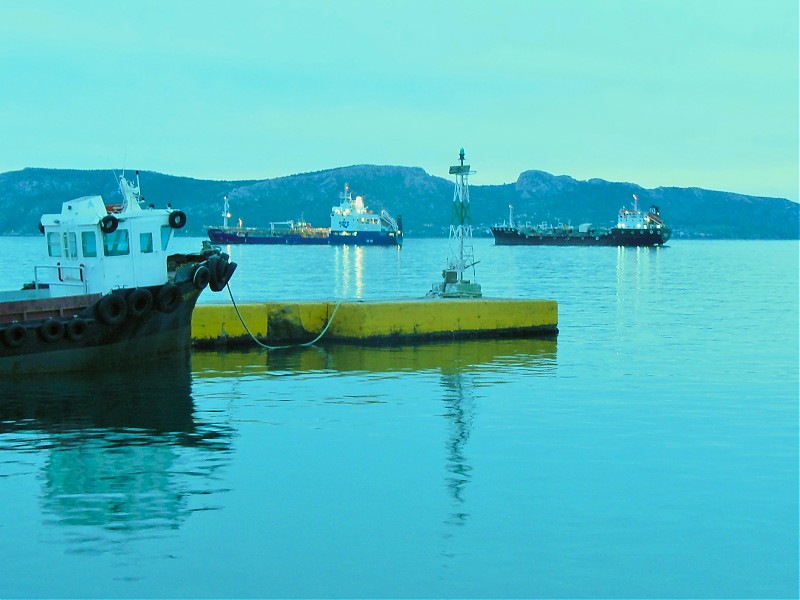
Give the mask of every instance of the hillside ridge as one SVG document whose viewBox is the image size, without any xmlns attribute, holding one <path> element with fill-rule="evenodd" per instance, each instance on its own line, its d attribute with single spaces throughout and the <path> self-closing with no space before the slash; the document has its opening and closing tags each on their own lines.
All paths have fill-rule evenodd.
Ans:
<svg viewBox="0 0 800 600">
<path fill-rule="evenodd" d="M 187 214 L 188 223 L 184 233 L 204 236 L 207 227 L 221 224 L 223 197 L 228 196 L 234 223 L 241 218 L 245 226 L 264 226 L 271 222 L 302 218 L 318 226 L 328 226 L 331 206 L 336 203 L 346 183 L 355 195 L 362 195 L 369 209 L 402 215 L 406 236 L 447 236 L 452 206 L 453 181 L 432 175 L 419 167 L 362 164 L 258 180 L 205 180 L 142 170 L 140 177 L 143 197 L 156 206 L 177 206 Z M 619 208 L 630 205 L 635 193 L 643 210 L 656 203 L 676 238 L 740 239 L 800 239 L 800 205 L 787 199 L 754 196 L 699 188 L 660 187 L 648 189 L 631 182 L 612 182 L 597 178 L 583 180 L 533 169 L 522 172 L 515 182 L 497 185 L 470 185 L 471 216 L 476 235 L 489 235 L 489 226 L 508 219 L 510 205 L 516 221 L 608 225 L 614 224 Z M 0 235 L 36 234 L 41 214 L 59 212 L 61 203 L 78 197 L 99 194 L 109 203 L 119 197 L 114 170 L 53 169 L 33 167 L 0 174 Z"/>
</svg>

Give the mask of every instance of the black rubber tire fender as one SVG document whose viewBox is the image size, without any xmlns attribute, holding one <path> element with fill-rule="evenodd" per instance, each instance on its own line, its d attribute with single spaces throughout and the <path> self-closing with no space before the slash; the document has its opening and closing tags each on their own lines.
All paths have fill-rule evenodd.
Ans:
<svg viewBox="0 0 800 600">
<path fill-rule="evenodd" d="M 206 262 L 207 268 L 209 269 L 210 277 L 209 283 L 212 290 L 219 291 L 215 289 L 218 284 L 219 271 L 218 266 L 221 260 L 218 255 L 212 255 Z"/>
<path fill-rule="evenodd" d="M 221 291 L 228 284 L 234 273 L 238 265 L 233 262 L 231 262 L 227 264 L 226 263 L 223 276 L 219 283 L 221 289 L 215 291 Z"/>
<path fill-rule="evenodd" d="M 112 326 L 117 325 L 123 322 L 127 315 L 127 304 L 123 296 L 111 293 L 101 298 L 96 307 L 96 316 L 101 322 Z"/>
<path fill-rule="evenodd" d="M 153 306 L 153 296 L 149 289 L 143 288 L 136 288 L 130 292 L 127 298 L 128 311 L 131 316 L 138 319 L 148 314 L 151 310 Z"/>
<path fill-rule="evenodd" d="M 67 322 L 65 330 L 66 337 L 73 342 L 81 342 L 86 336 L 88 331 L 89 323 L 85 319 L 75 318 Z"/>
<path fill-rule="evenodd" d="M 209 283 L 211 276 L 209 268 L 202 263 L 195 268 L 193 276 L 193 282 L 194 286 L 198 291 L 202 291 Z"/>
<path fill-rule="evenodd" d="M 182 301 L 182 296 L 180 291 L 176 285 L 172 283 L 167 283 L 159 289 L 155 297 L 155 303 L 159 311 L 166 313 L 170 313 L 174 311 Z"/>
<path fill-rule="evenodd" d="M 13 323 L 3 330 L 2 335 L 3 342 L 10 348 L 18 348 L 23 344 L 27 336 L 27 330 L 25 326 L 20 323 Z"/>
<path fill-rule="evenodd" d="M 39 326 L 38 331 L 39 336 L 45 343 L 53 343 L 63 338 L 65 329 L 63 322 L 54 318 L 49 318 L 44 323 Z"/>
<path fill-rule="evenodd" d="M 187 221 L 186 215 L 183 211 L 175 210 L 170 213 L 168 219 L 169 224 L 171 228 L 175 229 L 179 229 L 185 226 Z"/>
<path fill-rule="evenodd" d="M 119 220 L 113 215 L 105 215 L 100 221 L 100 228 L 103 233 L 108 234 L 113 233 L 117 229 L 119 224 Z"/>
<path fill-rule="evenodd" d="M 223 281 L 226 286 L 231 279 L 237 268 L 238 264 L 234 262 L 230 262 L 226 265 Z"/>
</svg>

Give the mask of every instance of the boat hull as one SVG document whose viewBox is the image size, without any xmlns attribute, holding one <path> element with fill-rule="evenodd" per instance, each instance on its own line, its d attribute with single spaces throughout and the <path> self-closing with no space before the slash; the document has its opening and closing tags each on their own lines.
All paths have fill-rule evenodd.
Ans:
<svg viewBox="0 0 800 600">
<path fill-rule="evenodd" d="M 382 231 L 378 232 L 367 231 L 351 232 L 332 232 L 327 235 L 319 237 L 313 237 L 296 234 L 261 234 L 249 232 L 242 232 L 226 231 L 216 228 L 208 229 L 208 237 L 214 244 L 235 245 L 348 245 L 387 246 L 402 245 L 402 235 Z"/>
<path fill-rule="evenodd" d="M 215 244 L 236 245 L 328 245 L 328 236 L 313 237 L 296 234 L 258 234 L 260 233 L 225 231 L 213 228 L 208 230 L 209 239 Z"/>
<path fill-rule="evenodd" d="M 495 245 L 561 246 L 660 246 L 666 243 L 670 237 L 670 229 L 622 229 L 614 228 L 604 232 L 584 233 L 538 233 L 534 231 L 527 232 L 511 227 L 492 227 L 491 231 L 495 240 Z"/>
<path fill-rule="evenodd" d="M 21 303 L 26 307 L 20 312 L 20 301 L 0 303 L 0 376 L 23 376 L 74 371 L 115 372 L 134 366 L 188 354 L 191 346 L 191 321 L 193 309 L 202 290 L 210 284 L 215 292 L 221 290 L 236 266 L 216 254 L 206 260 L 201 255 L 178 255 L 182 264 L 176 270 L 173 279 L 163 285 L 116 289 L 102 296 L 81 296 L 89 301 L 80 307 L 73 297 L 37 299 Z M 52 304 L 61 299 L 65 307 L 60 314 L 52 314 Z M 224 283 L 221 278 L 230 265 Z M 47 311 L 38 308 L 46 304 Z"/>
<path fill-rule="evenodd" d="M 397 235 L 393 233 L 382 231 L 378 232 L 374 231 L 359 231 L 357 232 L 331 232 L 329 239 L 330 245 L 358 245 L 389 246 L 402 245 L 402 235 Z"/>
<path fill-rule="evenodd" d="M 104 371 L 114 371 L 132 363 L 140 364 L 187 352 L 191 344 L 191 317 L 199 292 L 189 282 L 179 287 L 180 301 L 172 312 L 164 312 L 153 306 L 148 314 L 137 317 L 128 314 L 119 324 L 104 323 L 98 316 L 98 309 L 102 298 L 89 306 L 74 317 L 44 321 L 21 322 L 26 330 L 22 344 L 11 348 L 4 339 L 0 344 L 0 375 L 14 375 L 93 370 Z M 44 339 L 40 333 L 45 324 L 56 322 L 67 324 L 73 319 L 81 319 L 85 324 L 85 328 L 76 339 L 70 338 L 66 330 L 55 339 Z M 147 288 L 135 288 L 146 289 L 155 295 L 160 290 Z M 58 331 L 58 326 L 51 325 L 53 332 Z"/>
</svg>

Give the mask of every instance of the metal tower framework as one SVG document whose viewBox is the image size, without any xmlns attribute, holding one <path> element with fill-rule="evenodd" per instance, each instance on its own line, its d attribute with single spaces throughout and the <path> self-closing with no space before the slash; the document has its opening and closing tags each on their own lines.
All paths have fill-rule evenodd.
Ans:
<svg viewBox="0 0 800 600">
<path fill-rule="evenodd" d="M 449 251 L 446 269 L 442 272 L 443 282 L 434 284 L 428 295 L 443 297 L 455 297 L 464 298 L 481 296 L 481 286 L 474 281 L 475 271 L 475 263 L 472 236 L 473 231 L 471 223 L 468 176 L 476 171 L 470 171 L 470 165 L 464 165 L 465 154 L 462 147 L 459 154 L 459 165 L 451 166 L 448 173 L 456 175 L 456 183 L 454 191 L 452 215 L 448 241 Z M 472 268 L 473 281 L 464 278 L 464 272 Z"/>
<path fill-rule="evenodd" d="M 457 280 L 460 282 L 464 281 L 464 271 L 472 267 L 473 272 L 473 280 L 475 275 L 474 267 L 475 263 L 472 236 L 473 231 L 471 223 L 468 176 L 476 172 L 470 170 L 470 165 L 464 165 L 465 155 L 464 149 L 461 147 L 459 155 L 459 165 L 451 166 L 448 173 L 456 175 L 456 184 L 454 189 L 453 206 L 449 236 L 449 253 L 447 270 L 457 272 Z"/>
</svg>

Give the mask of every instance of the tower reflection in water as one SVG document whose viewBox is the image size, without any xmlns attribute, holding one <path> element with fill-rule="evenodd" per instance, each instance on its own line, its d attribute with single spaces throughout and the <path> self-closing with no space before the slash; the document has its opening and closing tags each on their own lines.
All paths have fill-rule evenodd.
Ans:
<svg viewBox="0 0 800 600">
<path fill-rule="evenodd" d="M 107 371 L 76 375 L 63 375 L 49 379 L 21 379 L 4 381 L 5 392 L 0 403 L 0 431 L 3 435 L 2 446 L 13 445 L 15 452 L 27 452 L 44 458 L 41 472 L 43 513 L 60 525 L 93 526 L 112 531 L 139 531 L 175 527 L 193 510 L 212 508 L 206 504 L 216 470 L 228 462 L 231 432 L 227 426 L 196 421 L 191 393 L 191 368 L 188 360 L 180 359 L 138 370 L 114 368 Z"/>
<path fill-rule="evenodd" d="M 475 411 L 474 383 L 471 375 L 462 371 L 442 372 L 442 384 L 446 391 L 444 398 L 446 410 L 445 416 L 450 421 L 451 427 L 450 437 L 447 441 L 447 471 L 446 484 L 453 501 L 453 512 L 446 522 L 453 525 L 463 525 L 469 515 L 464 509 L 465 503 L 464 493 L 471 476 L 472 467 L 468 463 L 465 448 L 471 432 Z"/>
<path fill-rule="evenodd" d="M 521 339 L 498 340 L 471 340 L 435 342 L 413 345 L 372 347 L 343 344 L 330 344 L 267 353 L 259 352 L 195 353 L 193 360 L 195 378 L 239 377 L 243 372 L 252 378 L 273 375 L 281 377 L 310 374 L 319 377 L 346 375 L 395 374 L 401 383 L 377 390 L 383 398 L 398 394 L 397 401 L 405 401 L 404 374 L 437 373 L 442 395 L 431 400 L 444 402 L 443 414 L 448 423 L 448 437 L 443 441 L 445 455 L 444 482 L 452 504 L 452 511 L 444 520 L 447 525 L 463 526 L 468 518 L 467 488 L 472 476 L 467 447 L 476 417 L 476 404 L 480 399 L 479 386 L 507 377 L 533 377 L 554 375 L 557 365 L 557 345 L 555 340 Z"/>
</svg>

